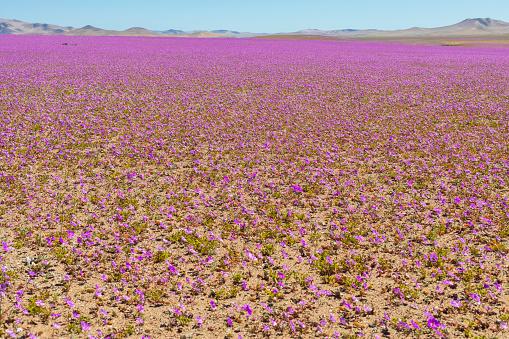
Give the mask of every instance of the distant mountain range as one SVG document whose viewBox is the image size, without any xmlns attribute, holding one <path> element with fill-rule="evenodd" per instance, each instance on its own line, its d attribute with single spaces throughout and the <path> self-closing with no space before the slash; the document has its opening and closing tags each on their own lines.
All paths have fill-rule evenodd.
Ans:
<svg viewBox="0 0 509 339">
<path fill-rule="evenodd" d="M 60 26 L 51 24 L 39 23 L 30 23 L 12 19 L 4 19 L 0 18 L 0 34 L 33 35 L 60 35 L 83 36 L 172 36 L 195 37 L 251 37 L 264 34 L 248 33 L 226 30 L 198 31 L 191 31 L 187 32 L 182 30 L 170 29 L 163 31 L 150 30 L 142 27 L 132 27 L 123 31 L 115 30 L 109 30 L 96 27 L 89 25 L 80 28 L 76 28 L 68 26 Z"/>
<path fill-rule="evenodd" d="M 293 35 L 312 35 L 338 37 L 365 38 L 415 38 L 464 37 L 505 36 L 509 37 L 509 23 L 500 20 L 496 20 L 489 18 L 476 18 L 472 19 L 467 19 L 455 24 L 447 26 L 432 28 L 424 28 L 416 27 L 399 30 L 379 30 L 375 29 L 359 30 L 352 29 L 334 30 L 319 30 L 311 29 L 290 33 Z"/>
<path fill-rule="evenodd" d="M 0 34 L 35 35 L 60 35 L 83 36 L 167 36 L 190 37 L 245 37 L 268 36 L 322 36 L 327 37 L 360 39 L 367 38 L 429 38 L 452 37 L 509 37 L 509 22 L 487 18 L 475 18 L 467 19 L 452 25 L 433 28 L 423 28 L 415 27 L 401 30 L 355 29 L 326 30 L 308 29 L 295 32 L 270 34 L 242 32 L 227 30 L 197 31 L 186 31 L 171 29 L 160 31 L 151 30 L 140 27 L 134 27 L 124 30 L 108 30 L 88 25 L 80 28 L 41 23 L 30 23 L 17 20 L 0 19 Z"/>
</svg>

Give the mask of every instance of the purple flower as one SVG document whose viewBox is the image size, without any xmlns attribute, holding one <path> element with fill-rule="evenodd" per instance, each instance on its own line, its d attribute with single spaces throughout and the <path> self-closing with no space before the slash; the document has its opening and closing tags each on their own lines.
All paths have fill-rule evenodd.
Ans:
<svg viewBox="0 0 509 339">
<path fill-rule="evenodd" d="M 421 329 L 420 328 L 419 324 L 413 320 L 411 320 L 410 323 L 413 328 L 417 330 Z"/>
<path fill-rule="evenodd" d="M 436 263 L 438 260 L 438 255 L 434 252 L 433 252 L 429 254 L 429 261 L 433 263 Z"/>
<path fill-rule="evenodd" d="M 7 242 L 3 241 L 2 240 L 2 245 L 3 251 L 8 253 L 9 252 L 11 251 L 11 248 Z"/>
<path fill-rule="evenodd" d="M 168 269 L 172 275 L 178 275 L 179 273 L 179 272 L 176 267 L 171 264 L 168 264 Z"/>
<path fill-rule="evenodd" d="M 74 302 L 69 298 L 65 298 L 65 300 L 67 304 L 70 308 L 74 308 L 75 306 Z"/>
<path fill-rule="evenodd" d="M 247 304 L 246 304 L 241 308 L 248 314 L 246 315 L 250 316 L 252 315 L 252 311 L 251 307 Z"/>
<path fill-rule="evenodd" d="M 400 329 L 411 329 L 411 326 L 405 322 L 401 320 L 400 320 L 397 325 Z"/>
<path fill-rule="evenodd" d="M 247 258 L 252 261 L 256 261 L 258 260 L 256 256 L 248 250 L 246 248 L 245 253 Z"/>
<path fill-rule="evenodd" d="M 432 315 L 429 315 L 427 322 L 427 326 L 431 329 L 436 330 L 440 328 L 444 328 L 445 327 L 444 325 L 440 323 L 441 322 Z"/>
<path fill-rule="evenodd" d="M 481 301 L 480 296 L 476 293 L 472 293 L 468 295 L 470 296 L 470 298 L 475 301 L 475 302 L 479 304 Z"/>
<path fill-rule="evenodd" d="M 294 192 L 297 193 L 301 193 L 303 192 L 303 188 L 300 185 L 296 184 L 297 185 L 293 185 L 291 186 Z"/>
<path fill-rule="evenodd" d="M 81 324 L 80 322 L 82 330 L 86 332 L 90 330 L 91 325 L 87 322 L 85 321 L 81 321 Z"/>
<path fill-rule="evenodd" d="M 460 300 L 452 299 L 450 303 L 452 307 L 457 308 L 461 307 L 462 306 L 462 302 Z"/>
</svg>

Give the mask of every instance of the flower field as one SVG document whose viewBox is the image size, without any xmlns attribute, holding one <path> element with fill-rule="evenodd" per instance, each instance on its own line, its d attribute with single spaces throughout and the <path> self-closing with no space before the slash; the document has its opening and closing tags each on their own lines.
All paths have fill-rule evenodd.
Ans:
<svg viewBox="0 0 509 339">
<path fill-rule="evenodd" d="M 501 47 L 454 47 L 374 42 L 302 41 L 250 39 L 207 39 L 1 36 L 0 49 L 0 337 L 180 338 L 325 337 L 507 337 L 509 317 L 509 49 Z"/>
</svg>

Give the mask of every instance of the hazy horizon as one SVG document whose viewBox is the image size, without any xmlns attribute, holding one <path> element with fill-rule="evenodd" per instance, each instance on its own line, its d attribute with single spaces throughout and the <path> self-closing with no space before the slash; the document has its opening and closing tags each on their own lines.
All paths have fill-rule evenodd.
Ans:
<svg viewBox="0 0 509 339">
<path fill-rule="evenodd" d="M 499 20 L 509 21 L 509 4 L 503 0 L 473 1 L 449 1 L 445 3 L 435 0 L 419 3 L 399 0 L 383 1 L 366 0 L 353 3 L 342 1 L 323 0 L 311 1 L 294 1 L 282 0 L 277 2 L 264 0 L 254 2 L 191 0 L 184 3 L 174 1 L 148 0 L 143 2 L 134 0 L 112 0 L 107 3 L 97 0 L 90 0 L 85 3 L 71 2 L 64 3 L 54 0 L 41 1 L 29 0 L 20 1 L 3 4 L 0 14 L 1 18 L 77 27 L 91 25 L 107 29 L 123 30 L 135 26 L 156 30 L 178 29 L 185 30 L 207 30 L 224 29 L 248 32 L 268 33 L 297 31 L 303 29 L 371 29 L 402 29 L 412 27 L 433 27 L 449 25 L 468 18 L 487 17 Z"/>
</svg>

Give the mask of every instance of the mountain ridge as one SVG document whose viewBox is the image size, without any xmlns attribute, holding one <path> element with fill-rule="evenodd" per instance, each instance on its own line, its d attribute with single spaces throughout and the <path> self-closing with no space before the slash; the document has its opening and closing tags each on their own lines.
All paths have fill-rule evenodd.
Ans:
<svg viewBox="0 0 509 339">
<path fill-rule="evenodd" d="M 319 36 L 343 38 L 404 38 L 445 37 L 462 37 L 509 36 L 509 22 L 488 18 L 469 18 L 451 25 L 430 28 L 414 27 L 404 29 L 392 30 L 368 29 L 355 29 L 351 28 L 330 30 L 308 29 L 286 33 L 276 33 L 272 34 L 244 32 L 224 29 L 187 31 L 175 29 L 169 29 L 160 31 L 152 30 L 142 27 L 131 27 L 125 30 L 111 30 L 87 25 L 79 28 L 43 23 L 31 23 L 13 19 L 0 19 L 0 34 L 24 35 L 28 34 L 35 35 L 118 36 L 149 36 L 198 37 L 246 37 L 269 36 Z"/>
<path fill-rule="evenodd" d="M 364 29 L 354 30 L 356 29 L 328 30 L 314 30 L 314 33 L 309 30 L 304 30 L 291 33 L 297 35 L 317 35 L 343 37 L 365 38 L 374 37 L 414 38 L 423 37 L 469 37 L 498 36 L 509 35 L 509 22 L 487 18 L 470 18 L 461 21 L 455 24 L 444 26 L 428 28 L 418 27 L 413 27 L 404 29 L 394 30 Z"/>
</svg>

